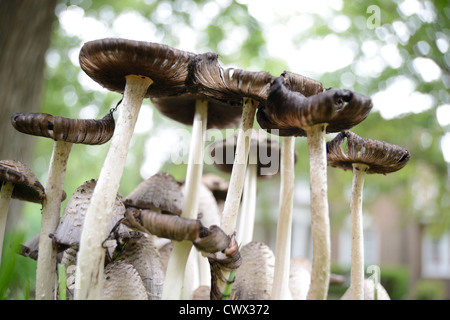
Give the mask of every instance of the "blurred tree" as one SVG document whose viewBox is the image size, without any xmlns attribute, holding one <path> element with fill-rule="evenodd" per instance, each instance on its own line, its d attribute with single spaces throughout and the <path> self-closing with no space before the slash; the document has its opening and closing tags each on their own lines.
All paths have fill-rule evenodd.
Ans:
<svg viewBox="0 0 450 320">
<path fill-rule="evenodd" d="M 39 112 L 42 106 L 42 91 L 44 82 L 45 54 L 50 44 L 51 31 L 55 16 L 54 11 L 57 0 L 34 1 L 30 0 L 21 0 L 17 1 L 0 1 L 0 60 L 0 105 L 4 115 L 0 120 L 0 158 L 20 160 L 28 165 L 33 150 L 31 146 L 32 138 L 20 134 L 11 126 L 10 117 L 15 111 L 28 112 Z M 22 203 L 14 201 L 11 205 L 11 211 L 19 211 Z M 14 219 L 18 219 L 19 215 L 9 215 L 8 225 L 12 224 Z"/>
</svg>

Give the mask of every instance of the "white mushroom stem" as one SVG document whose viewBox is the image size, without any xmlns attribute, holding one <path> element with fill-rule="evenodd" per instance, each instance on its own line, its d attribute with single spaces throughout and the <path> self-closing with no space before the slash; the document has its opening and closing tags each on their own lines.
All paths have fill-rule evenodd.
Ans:
<svg viewBox="0 0 450 320">
<path fill-rule="evenodd" d="M 1 259 L 2 253 L 3 243 L 5 232 L 10 201 L 14 187 L 14 186 L 15 185 L 10 182 L 4 182 L 2 185 L 0 193 L 0 266 L 1 264 Z"/>
<path fill-rule="evenodd" d="M 295 174 L 294 167 L 295 137 L 282 137 L 280 173 L 281 177 L 280 200 L 278 219 L 276 242 L 274 276 L 271 299 L 278 300 L 283 300 L 292 299 L 289 288 L 291 249 L 291 235 L 292 221 L 293 201 Z"/>
<path fill-rule="evenodd" d="M 185 190 L 183 197 L 183 204 L 181 217 L 192 219 L 198 219 L 199 192 L 203 168 L 204 143 L 205 139 L 207 121 L 208 103 L 204 100 L 197 100 L 193 122 L 192 133 L 186 177 Z M 178 241 L 174 243 L 172 251 L 169 258 L 163 290 L 162 299 L 179 300 L 183 295 L 182 291 L 184 283 L 190 279 L 185 279 L 185 270 L 189 255 L 192 248 L 192 242 L 188 241 Z"/>
<path fill-rule="evenodd" d="M 352 192 L 351 205 L 351 267 L 350 290 L 350 300 L 364 300 L 364 248 L 363 225 L 362 207 L 363 197 L 363 192 L 365 175 L 369 167 L 367 165 L 358 163 L 353 163 L 353 170 Z"/>
<path fill-rule="evenodd" d="M 126 80 L 121 112 L 118 118 L 114 134 L 110 142 L 110 146 L 93 193 L 90 204 L 86 213 L 77 261 L 75 291 L 75 299 L 79 300 L 92 299 L 101 299 L 102 296 L 105 250 L 101 245 L 108 235 L 108 229 L 121 178 L 123 173 L 130 142 L 141 106 L 144 97 L 149 87 L 153 82 L 149 77 L 129 75 Z"/>
<path fill-rule="evenodd" d="M 237 143 L 233 167 L 230 179 L 229 186 L 221 218 L 221 227 L 226 234 L 231 235 L 235 233 L 237 218 L 243 189 L 251 138 L 255 115 L 258 104 L 258 102 L 249 98 L 243 98 L 243 109 L 241 121 L 237 139 Z M 219 290 L 223 293 L 227 285 L 226 281 L 222 281 L 218 278 L 217 285 Z M 222 279 L 229 279 L 231 271 L 225 270 L 221 270 L 222 275 Z"/>
<path fill-rule="evenodd" d="M 327 168 L 326 145 L 325 135 L 326 133 L 326 124 L 319 124 L 313 126 L 307 130 L 307 136 L 310 164 L 310 175 L 311 225 L 313 248 L 312 269 L 310 289 L 307 296 L 307 300 L 325 300 L 328 292 L 330 273 L 330 257 L 331 253 L 330 244 L 330 230 L 329 213 L 327 191 Z"/>
<path fill-rule="evenodd" d="M 239 223 L 239 228 L 237 234 L 238 243 L 242 246 L 252 241 L 253 239 L 254 228 L 256 208 L 257 180 L 257 173 L 258 165 L 255 163 L 249 163 L 247 169 L 243 190 L 243 197 Z"/>
<path fill-rule="evenodd" d="M 225 201 L 221 219 L 221 227 L 225 233 L 230 235 L 234 233 L 244 184 L 246 170 L 252 132 L 254 122 L 254 118 L 258 102 L 248 98 L 244 98 L 242 118 L 237 139 L 237 143 L 233 167 L 231 175 L 226 199 Z"/>
<path fill-rule="evenodd" d="M 56 247 L 49 235 L 55 233 L 60 218 L 61 202 L 63 192 L 63 188 L 68 158 L 72 148 L 73 143 L 58 140 L 54 142 L 45 189 L 45 196 L 42 207 L 41 228 L 39 238 L 39 253 L 37 261 L 36 282 L 36 300 L 53 300 L 55 297 L 55 290 L 57 265 L 56 258 Z"/>
</svg>

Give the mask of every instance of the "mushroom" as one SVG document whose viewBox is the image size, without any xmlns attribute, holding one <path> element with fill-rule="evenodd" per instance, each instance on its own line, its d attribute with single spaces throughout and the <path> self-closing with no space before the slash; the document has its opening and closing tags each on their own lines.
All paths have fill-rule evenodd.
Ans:
<svg viewBox="0 0 450 320">
<path fill-rule="evenodd" d="M 0 163 L 0 226 L 0 265 L 1 263 L 1 256 L 6 225 L 10 201 L 11 198 L 38 203 L 42 203 L 45 196 L 44 188 L 31 170 L 23 163 L 19 161 L 9 160 L 1 160 Z"/>
<path fill-rule="evenodd" d="M 193 58 L 194 54 L 175 49 L 165 45 L 141 41 L 135 41 L 123 39 L 102 39 L 85 43 L 81 49 L 79 57 L 81 69 L 89 76 L 103 86 L 112 91 L 123 93 L 122 108 L 117 122 L 117 126 L 101 171 L 97 183 L 87 214 L 81 241 L 77 267 L 77 289 L 75 293 L 75 299 L 99 299 L 101 294 L 102 282 L 104 251 L 101 244 L 107 235 L 107 225 L 110 219 L 111 211 L 124 169 L 129 146 L 140 108 L 144 97 L 175 95 L 185 91 L 184 84 L 189 61 Z"/>
<path fill-rule="evenodd" d="M 277 230 L 275 268 L 275 279 L 272 294 L 272 299 L 289 299 L 291 295 L 288 288 L 291 247 L 291 234 L 293 201 L 293 194 L 295 179 L 295 136 L 289 135 L 281 135 L 281 163 L 280 167 L 281 175 L 280 197 Z M 320 82 L 296 73 L 285 71 L 280 75 L 288 87 L 292 90 L 298 92 L 306 97 L 317 94 L 323 91 L 323 87 Z M 271 134 L 277 134 L 279 130 L 271 130 Z"/>
<path fill-rule="evenodd" d="M 104 273 L 104 277 L 102 297 L 103 300 L 148 300 L 147 292 L 143 282 L 137 270 L 133 265 L 125 260 L 118 260 L 108 264 L 105 268 Z"/>
<path fill-rule="evenodd" d="M 159 300 L 161 299 L 165 273 L 161 260 L 161 257 L 159 252 L 154 245 L 150 238 L 144 235 L 137 237 L 133 237 L 127 242 L 125 247 L 118 257 L 117 259 L 126 261 L 132 264 L 137 271 L 142 280 L 147 292 L 149 300 Z"/>
<path fill-rule="evenodd" d="M 148 209 L 168 214 L 181 215 L 182 210 L 183 196 L 181 184 L 175 180 L 171 174 L 167 173 L 158 173 L 141 182 L 132 192 L 125 197 L 124 201 L 125 207 L 133 207 L 143 209 Z"/>
<path fill-rule="evenodd" d="M 297 91 L 289 90 L 283 77 L 278 77 L 271 85 L 270 93 L 267 99 L 267 103 L 259 108 L 257 116 L 258 122 L 263 129 L 278 129 L 281 136 L 307 136 L 310 164 L 310 185 L 312 233 L 313 243 L 312 279 L 308 299 L 316 299 L 321 300 L 326 299 L 329 284 L 330 264 L 330 233 L 327 191 L 326 132 L 338 132 L 352 127 L 364 120 L 368 115 L 372 107 L 371 101 L 368 97 L 346 90 L 330 89 L 308 97 Z"/>
<path fill-rule="evenodd" d="M 350 298 L 354 300 L 360 300 L 364 299 L 364 249 L 362 203 L 364 182 L 366 174 L 385 174 L 397 171 L 404 167 L 409 160 L 410 156 L 408 150 L 398 146 L 381 141 L 362 138 L 355 134 L 349 131 L 343 131 L 332 140 L 327 143 L 327 153 L 328 165 L 346 170 L 353 170 L 351 205 L 351 258 Z M 346 143 L 346 153 L 342 145 Z"/>
<path fill-rule="evenodd" d="M 361 300 L 391 300 L 390 296 L 389 295 L 386 290 L 381 283 L 373 281 L 373 279 L 364 279 L 363 286 L 363 299 Z M 340 300 L 354 300 L 351 296 L 351 290 L 352 292 L 351 286 L 343 295 Z"/>
<path fill-rule="evenodd" d="M 216 67 L 203 69 L 201 73 L 197 73 L 193 75 L 192 87 L 200 91 L 205 95 L 217 100 L 225 102 L 231 105 L 238 106 L 243 108 L 237 139 L 237 145 L 234 165 L 230 180 L 229 188 L 225 202 L 221 220 L 221 227 L 228 235 L 234 235 L 243 188 L 249 148 L 249 141 L 254 122 L 254 118 L 258 104 L 265 101 L 267 95 L 267 91 L 272 80 L 273 76 L 266 72 L 255 72 L 232 68 L 223 69 L 218 63 Z M 221 280 L 229 278 L 230 271 L 224 269 L 223 277 L 218 277 L 219 285 L 218 283 L 219 290 L 225 290 L 226 283 Z M 210 257 L 210 261 L 214 261 L 220 268 L 220 259 L 214 259 Z M 230 248 L 229 252 L 232 253 L 236 251 Z M 218 81 L 209 81 L 209 79 L 218 79 Z"/>
<path fill-rule="evenodd" d="M 274 269 L 275 257 L 270 247 L 263 243 L 252 241 L 243 246 L 240 251 L 241 251 L 242 264 L 236 271 L 234 283 L 231 293 L 231 297 L 241 300 L 266 300 L 270 299 L 274 277 Z"/>
<path fill-rule="evenodd" d="M 269 138 L 266 133 L 253 129 L 250 141 L 249 155 L 246 174 L 244 183 L 239 228 L 237 234 L 238 243 L 242 246 L 252 241 L 253 237 L 254 224 L 256 207 L 257 179 L 268 179 L 277 176 L 279 173 L 280 146 L 278 141 Z M 234 161 L 234 156 L 237 144 L 237 135 L 233 135 L 223 140 L 216 141 L 209 146 L 210 153 L 215 167 L 223 172 L 232 173 Z"/>
<path fill-rule="evenodd" d="M 86 213 L 88 209 L 97 181 L 94 179 L 90 179 L 79 186 L 70 198 L 64 210 L 55 232 L 49 235 L 52 240 L 53 240 L 57 247 L 57 251 L 60 252 L 72 248 L 80 249 L 79 248 L 86 217 Z M 113 213 L 108 225 L 108 232 L 112 231 L 116 225 L 123 217 L 126 210 L 125 206 L 120 195 L 116 194 L 115 202 L 113 208 Z M 115 232 L 122 237 L 130 237 L 134 232 L 125 226 L 121 224 Z"/>
<path fill-rule="evenodd" d="M 43 205 L 39 245 L 39 253 L 36 277 L 36 296 L 37 300 L 54 299 L 54 285 L 56 273 L 55 268 L 56 263 L 55 258 L 56 252 L 48 235 L 54 232 L 59 220 L 61 208 L 61 201 L 68 158 L 74 143 L 94 145 L 104 144 L 112 137 L 116 125 L 111 111 L 106 116 L 99 120 L 89 119 L 73 119 L 42 113 L 14 113 L 11 117 L 11 122 L 15 129 L 22 133 L 50 138 L 55 140 L 49 167 L 45 190 L 46 195 Z"/>
</svg>

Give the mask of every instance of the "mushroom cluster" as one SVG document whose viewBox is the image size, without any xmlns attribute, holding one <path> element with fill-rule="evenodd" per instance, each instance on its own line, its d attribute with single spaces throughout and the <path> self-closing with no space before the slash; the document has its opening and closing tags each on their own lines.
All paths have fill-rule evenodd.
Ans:
<svg viewBox="0 0 450 320">
<path fill-rule="evenodd" d="M 12 114 L 11 123 L 21 133 L 44 136 L 56 140 L 45 188 L 32 178 L 23 178 L 9 170 L 20 165 L 0 161 L 2 177 L 0 204 L 2 226 L 8 207 L 9 198 L 28 188 L 33 195 L 33 201 L 43 205 L 42 223 L 38 244 L 35 237 L 23 246 L 22 254 L 38 260 L 36 299 L 54 299 L 58 293 L 55 289 L 55 271 L 58 264 L 65 266 L 68 297 L 78 300 L 99 299 L 327 299 L 328 285 L 334 281 L 330 273 L 330 230 L 327 188 L 327 166 L 354 170 L 354 199 L 351 204 L 352 226 L 352 269 L 349 295 L 351 299 L 364 299 L 361 202 L 364 173 L 388 173 L 401 169 L 411 157 L 406 149 L 384 142 L 360 138 L 348 130 L 366 120 L 372 108 L 371 98 L 349 90 L 324 87 L 319 81 L 288 71 L 276 77 L 265 71 L 256 72 L 221 66 L 218 54 L 211 52 L 199 54 L 179 50 L 163 44 L 123 39 L 107 38 L 84 43 L 79 56 L 81 70 L 106 89 L 124 95 L 117 107 L 101 120 L 70 119 L 46 114 Z M 177 181 L 168 173 L 160 172 L 144 180 L 125 198 L 118 193 L 132 136 L 142 102 L 148 99 L 162 115 L 192 128 L 185 181 Z M 296 159 L 302 156 L 309 156 L 313 253 L 311 262 L 301 257 L 291 257 L 291 231 Z M 68 156 L 73 143 L 109 144 L 109 150 L 97 177 L 90 178 L 73 193 L 61 217 L 61 203 L 65 196 L 63 185 Z M 266 244 L 253 240 L 253 229 L 257 212 L 255 198 L 259 179 L 280 176 L 280 187 L 276 247 L 274 251 Z M 209 149 L 213 164 L 231 176 L 225 181 L 203 173 L 205 134 L 211 128 L 237 130 L 235 135 L 211 144 Z M 294 150 L 296 137 L 306 137 L 309 155 L 301 155 Z M 326 135 L 337 134 L 333 140 L 327 142 Z M 263 130 L 254 129 L 255 118 Z M 347 152 L 342 149 L 343 140 L 347 140 Z M 115 122 L 113 114 L 116 109 L 120 112 Z"/>
</svg>

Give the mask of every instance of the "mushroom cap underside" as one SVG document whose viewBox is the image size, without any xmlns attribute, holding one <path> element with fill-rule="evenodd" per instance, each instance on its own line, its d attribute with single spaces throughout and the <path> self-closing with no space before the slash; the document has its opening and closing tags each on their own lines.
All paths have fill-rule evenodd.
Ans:
<svg viewBox="0 0 450 320">
<path fill-rule="evenodd" d="M 372 139 L 362 138 L 350 131 L 342 131 L 335 138 L 327 143 L 327 160 L 329 166 L 341 168 L 345 170 L 352 170 L 355 163 L 364 164 L 368 166 L 367 173 L 372 174 L 385 174 L 397 171 L 403 168 L 408 162 L 410 158 L 410 154 L 408 150 L 399 146 L 382 141 Z M 343 150 L 345 146 L 346 151 Z"/>
<path fill-rule="evenodd" d="M 10 182 L 14 184 L 14 190 L 13 188 L 12 198 L 37 203 L 42 203 L 45 197 L 45 192 L 44 188 L 32 171 L 23 162 L 12 160 L 0 160 L 0 181 L 5 182 Z M 65 193 L 64 193 L 61 201 L 65 200 Z M 0 188 L 1 190 L 1 183 Z"/>
<path fill-rule="evenodd" d="M 205 96 L 196 95 L 187 93 L 182 95 L 160 98 L 151 98 L 153 105 L 165 116 L 171 119 L 186 125 L 192 125 L 195 113 L 196 106 L 196 100 L 207 100 L 208 104 L 207 117 L 207 129 L 213 129 L 211 128 L 221 129 L 235 127 L 239 126 L 242 114 L 242 105 L 232 106 L 218 100 L 209 98 Z"/>
<path fill-rule="evenodd" d="M 131 75 L 135 75 L 148 77 L 152 79 L 153 83 L 147 90 L 146 97 L 155 96 L 167 96 L 174 95 L 186 91 L 185 81 L 187 74 L 189 61 L 196 55 L 190 52 L 179 50 L 163 44 L 149 42 L 115 38 L 106 38 L 87 42 L 82 46 L 79 56 L 80 65 L 83 71 L 95 81 L 109 90 L 116 92 L 123 93 L 125 88 L 126 80 L 126 76 Z"/>
</svg>

